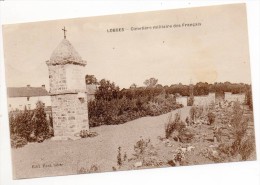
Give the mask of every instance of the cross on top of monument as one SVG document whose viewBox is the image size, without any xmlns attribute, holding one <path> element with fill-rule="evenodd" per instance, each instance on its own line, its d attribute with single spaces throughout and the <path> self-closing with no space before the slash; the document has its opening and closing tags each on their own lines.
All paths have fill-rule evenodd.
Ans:
<svg viewBox="0 0 260 185">
<path fill-rule="evenodd" d="M 63 29 L 62 29 L 64 33 L 64 39 L 66 39 L 66 31 L 68 30 L 65 29 L 65 25 Z"/>
</svg>

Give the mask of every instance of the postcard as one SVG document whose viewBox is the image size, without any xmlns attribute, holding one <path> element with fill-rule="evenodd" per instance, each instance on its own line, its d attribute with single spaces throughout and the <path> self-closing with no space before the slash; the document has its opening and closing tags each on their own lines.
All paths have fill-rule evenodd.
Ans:
<svg viewBox="0 0 260 185">
<path fill-rule="evenodd" d="M 246 5 L 242 4 L 223 5 L 114 15 L 3 25 L 4 57 L 7 89 L 11 147 L 12 153 L 13 178 L 17 179 L 76 174 L 82 174 L 102 172 L 196 165 L 256 160 L 255 138 L 248 39 Z"/>
</svg>

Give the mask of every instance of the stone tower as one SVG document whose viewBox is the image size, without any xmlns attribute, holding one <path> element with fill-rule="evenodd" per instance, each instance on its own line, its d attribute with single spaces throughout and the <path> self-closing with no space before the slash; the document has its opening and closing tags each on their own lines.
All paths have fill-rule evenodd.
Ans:
<svg viewBox="0 0 260 185">
<path fill-rule="evenodd" d="M 70 42 L 66 39 L 66 35 L 64 33 L 64 38 L 61 42 L 53 52 L 50 58 L 46 63 L 48 67 L 49 73 L 50 92 L 52 105 L 53 124 L 54 134 L 54 139 L 60 140 L 75 139 L 80 138 L 78 133 L 82 130 L 89 130 L 87 98 L 84 70 L 86 63 L 79 55 Z"/>
</svg>

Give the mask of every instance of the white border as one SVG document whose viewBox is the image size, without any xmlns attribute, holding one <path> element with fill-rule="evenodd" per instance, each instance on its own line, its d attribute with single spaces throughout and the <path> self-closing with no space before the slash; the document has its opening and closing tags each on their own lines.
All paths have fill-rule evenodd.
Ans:
<svg viewBox="0 0 260 185">
<path fill-rule="evenodd" d="M 114 172 L 84 175 L 79 175 L 20 180 L 12 180 L 11 156 L 10 147 L 8 119 L 7 113 L 6 98 L 3 57 L 2 38 L 0 36 L 0 96 L 0 169 L 0 184 L 5 185 L 32 185 L 61 184 L 65 185 L 78 184 L 126 184 L 157 184 L 193 184 L 208 185 L 230 184 L 243 185 L 247 184 L 252 185 L 260 185 L 260 180 L 259 147 L 257 146 L 258 161 L 251 162 L 231 163 L 211 165 L 204 165 L 174 168 L 168 168 L 120 172 Z M 0 12 L 1 24 L 7 24 L 69 18 L 93 16 L 146 11 L 191 7 L 215 5 L 221 4 L 240 3 L 247 3 L 250 52 L 250 58 L 252 73 L 253 94 L 254 99 L 255 124 L 257 144 L 259 145 L 260 130 L 259 125 L 260 121 L 258 113 L 260 109 L 259 105 L 260 85 L 259 81 L 260 79 L 259 53 L 260 49 L 259 45 L 260 41 L 259 32 L 260 15 L 259 17 L 260 4 L 258 0 L 238 1 L 220 1 L 128 1 L 40 1 L 19 1 L 13 2 L 11 1 L 1 2 L 0 7 Z M 2 36 L 2 26 L 0 30 Z"/>
</svg>

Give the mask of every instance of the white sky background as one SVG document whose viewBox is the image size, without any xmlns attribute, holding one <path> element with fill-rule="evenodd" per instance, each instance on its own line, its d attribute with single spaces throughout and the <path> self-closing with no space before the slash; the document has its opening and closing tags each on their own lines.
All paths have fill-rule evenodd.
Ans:
<svg viewBox="0 0 260 185">
<path fill-rule="evenodd" d="M 33 86 L 49 85 L 48 70 L 45 61 L 49 59 L 53 51 L 63 38 L 62 28 L 66 25 L 67 33 L 67 38 L 87 63 L 86 74 L 93 74 L 100 80 L 104 78 L 113 81 L 122 88 L 128 88 L 133 82 L 142 87 L 144 80 L 153 77 L 158 78 L 161 85 L 169 85 L 177 83 L 189 84 L 191 79 L 195 83 L 200 81 L 212 83 L 225 81 L 251 83 L 249 55 L 248 48 L 246 13 L 245 5 L 239 5 L 186 9 L 157 12 L 96 17 L 77 19 L 52 21 L 13 25 L 7 25 L 3 27 L 5 61 L 7 86 L 25 86 L 29 84 Z M 114 28 L 126 28 L 158 25 L 177 24 L 183 23 L 201 23 L 201 26 L 139 31 L 127 31 L 119 33 L 107 33 L 107 29 Z"/>
<path fill-rule="evenodd" d="M 240 1 L 221 1 L 153 1 L 148 3 L 144 1 L 126 1 L 127 5 L 123 2 L 80 2 L 76 1 L 72 2 L 62 2 L 58 1 L 48 2 L 20 2 L 0 4 L 0 16 L 1 24 L 40 21 L 54 19 L 60 19 L 76 17 L 84 17 L 98 15 L 103 15 L 163 9 L 173 9 L 178 8 L 240 2 L 247 2 L 250 51 L 250 59 L 251 63 L 255 118 L 255 124 L 257 144 L 257 161 L 249 162 L 232 163 L 209 165 L 202 165 L 173 168 L 167 168 L 143 170 L 120 172 L 103 173 L 84 175 L 79 175 L 55 177 L 20 180 L 12 181 L 11 157 L 7 108 L 4 70 L 2 44 L 0 46 L 1 51 L 0 74 L 0 105 L 0 113 L 2 117 L 0 115 L 0 185 L 35 185 L 58 184 L 67 185 L 76 184 L 101 185 L 106 184 L 123 185 L 143 184 L 156 185 L 160 184 L 205 185 L 233 184 L 240 185 L 246 184 L 255 185 L 260 185 L 260 166 L 259 161 L 260 153 L 259 146 L 260 126 L 259 128 L 260 119 L 259 114 L 256 113 L 260 111 L 259 101 L 260 87 L 259 83 L 260 75 L 260 57 L 259 50 L 260 36 L 259 32 L 260 28 L 259 24 L 260 22 L 260 2 L 256 0 Z M 57 25 L 57 31 L 55 28 L 55 41 L 48 41 L 53 43 L 47 56 L 43 56 L 38 62 L 43 62 L 48 59 L 51 52 L 58 44 L 62 38 L 60 31 L 62 25 Z M 89 57 L 89 53 L 86 52 L 86 58 L 77 46 L 77 41 L 74 41 L 69 34 L 70 40 L 82 57 L 90 62 Z M 40 78 L 41 76 L 34 75 L 32 78 Z M 129 79 L 133 81 L 133 76 Z M 34 84 L 38 86 L 42 84 Z M 2 31 L 0 26 L 0 32 Z M 1 36 L 0 41 L 2 43 Z"/>
</svg>

